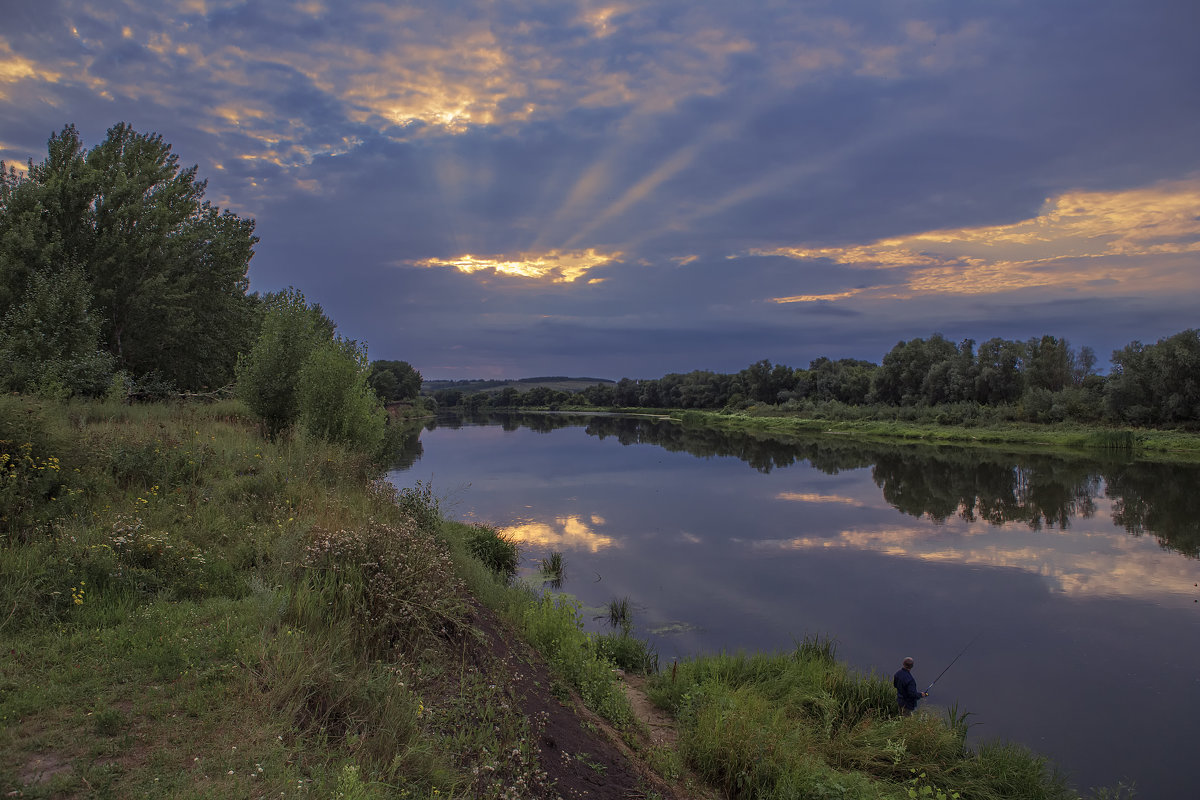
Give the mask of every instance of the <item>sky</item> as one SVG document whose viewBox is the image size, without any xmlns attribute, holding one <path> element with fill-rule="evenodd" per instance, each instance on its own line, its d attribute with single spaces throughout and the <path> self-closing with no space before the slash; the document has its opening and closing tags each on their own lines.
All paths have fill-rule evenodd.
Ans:
<svg viewBox="0 0 1200 800">
<path fill-rule="evenodd" d="M 19 166 L 44 159 L 50 134 L 73 122 L 90 148 L 118 121 L 164 136 L 185 166 L 196 165 L 213 204 L 256 220 L 259 242 L 248 273 L 255 292 L 295 287 L 326 310 L 344 336 L 368 343 L 370 358 L 407 360 L 428 379 L 567 376 L 652 378 L 699 369 L 733 373 L 761 359 L 803 368 L 815 357 L 881 359 L 898 341 L 940 333 L 955 341 L 1054 335 L 1094 349 L 1104 370 L 1113 350 L 1200 326 L 1200 8 L 1194 0 L 645 0 L 434 0 L 417 3 L 345 0 L 0 0 L 0 159 Z"/>
</svg>

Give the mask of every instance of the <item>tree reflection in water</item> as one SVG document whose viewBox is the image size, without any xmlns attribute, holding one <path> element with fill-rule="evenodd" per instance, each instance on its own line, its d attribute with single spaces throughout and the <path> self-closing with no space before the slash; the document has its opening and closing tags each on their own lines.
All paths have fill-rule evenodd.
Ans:
<svg viewBox="0 0 1200 800">
<path fill-rule="evenodd" d="M 826 474 L 869 467 L 885 501 L 904 514 L 941 521 L 957 516 L 967 521 L 983 520 L 992 524 L 1022 522 L 1034 530 L 1069 527 L 1072 519 L 1095 516 L 1098 496 L 1111 499 L 1113 521 L 1133 536 L 1153 535 L 1162 547 L 1198 559 L 1200 553 L 1200 465 L 1159 463 L 1101 453 L 1008 453 L 991 449 L 919 444 L 885 443 L 832 435 L 770 436 L 684 425 L 675 421 L 651 417 L 514 412 L 473 418 L 443 417 L 425 423 L 426 430 L 485 422 L 500 422 L 506 431 L 524 427 L 541 433 L 567 427 L 584 427 L 587 434 L 603 439 L 612 437 L 624 445 L 645 444 L 702 457 L 733 457 L 764 473 L 805 461 Z M 421 454 L 415 433 L 405 449 L 409 467 Z"/>
</svg>

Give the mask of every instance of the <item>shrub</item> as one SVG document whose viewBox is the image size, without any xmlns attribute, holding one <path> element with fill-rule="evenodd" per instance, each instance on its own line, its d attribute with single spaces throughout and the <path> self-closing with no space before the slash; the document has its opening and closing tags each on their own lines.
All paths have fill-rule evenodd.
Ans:
<svg viewBox="0 0 1200 800">
<path fill-rule="evenodd" d="M 654 674 L 658 667 L 658 656 L 652 647 L 645 641 L 636 638 L 627 631 L 623 631 L 619 634 L 605 634 L 597 636 L 595 641 L 598 655 L 627 672 L 642 674 Z"/>
<path fill-rule="evenodd" d="M 375 392 L 367 382 L 366 352 L 353 344 L 336 339 L 316 345 L 304 361 L 298 379 L 298 420 L 302 428 L 311 435 L 342 444 L 364 453 L 379 453 L 385 437 L 386 415 Z"/>
<path fill-rule="evenodd" d="M 259 335 L 249 352 L 239 357 L 236 372 L 238 394 L 266 425 L 269 434 L 276 435 L 294 423 L 300 412 L 298 392 L 300 374 L 306 359 L 319 342 L 332 338 L 333 325 L 317 306 L 309 306 L 301 292 L 290 289 L 266 299 L 267 308 Z"/>
<path fill-rule="evenodd" d="M 76 266 L 54 271 L 41 270 L 31 273 L 23 303 L 6 311 L 0 324 L 0 388 L 37 393 L 49 397 L 63 398 L 77 394 L 97 397 L 108 385 L 115 363 L 113 355 L 98 349 L 100 337 L 100 320 L 92 311 L 92 292 L 83 270 Z"/>
</svg>

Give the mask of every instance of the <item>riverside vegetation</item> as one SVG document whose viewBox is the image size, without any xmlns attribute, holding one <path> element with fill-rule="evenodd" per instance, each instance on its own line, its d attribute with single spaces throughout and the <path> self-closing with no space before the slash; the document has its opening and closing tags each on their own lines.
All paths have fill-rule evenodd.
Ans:
<svg viewBox="0 0 1200 800">
<path fill-rule="evenodd" d="M 0 785 L 25 797 L 99 796 L 553 797 L 537 753 L 537 722 L 520 714 L 495 674 L 481 669 L 471 609 L 475 597 L 493 608 L 542 653 L 560 679 L 636 745 L 638 724 L 612 670 L 653 671 L 654 655 L 628 629 L 601 636 L 583 632 L 578 606 L 567 596 L 541 593 L 511 579 L 518 565 L 515 545 L 485 526 L 445 522 L 429 486 L 399 492 L 379 478 L 379 462 L 358 450 L 303 432 L 266 439 L 258 420 L 238 400 L 199 405 L 36 401 L 11 395 L 0 400 L 0 500 L 0 634 L 7 655 L 0 676 Z M 896 717 L 889 685 L 874 677 L 849 674 L 826 641 L 805 641 L 789 654 L 711 657 L 678 664 L 652 677 L 651 695 L 679 721 L 679 747 L 643 747 L 639 754 L 669 780 L 693 771 L 731 797 L 1075 797 L 1043 760 L 1012 744 L 964 750 L 965 715 Z"/>
</svg>

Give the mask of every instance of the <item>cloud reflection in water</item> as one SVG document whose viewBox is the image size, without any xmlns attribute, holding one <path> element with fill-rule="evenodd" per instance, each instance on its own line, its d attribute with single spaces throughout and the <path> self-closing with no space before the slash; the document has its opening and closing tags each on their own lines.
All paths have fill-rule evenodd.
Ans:
<svg viewBox="0 0 1200 800">
<path fill-rule="evenodd" d="M 548 521 L 530 520 L 501 528 L 501 532 L 522 544 L 531 544 L 557 550 L 586 550 L 593 553 L 612 547 L 620 547 L 620 542 L 610 536 L 599 533 L 595 530 L 606 523 L 602 517 L 593 514 L 586 517 L 575 515 L 554 518 Z"/>
</svg>

